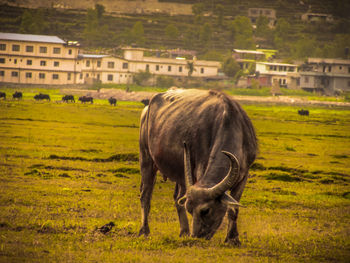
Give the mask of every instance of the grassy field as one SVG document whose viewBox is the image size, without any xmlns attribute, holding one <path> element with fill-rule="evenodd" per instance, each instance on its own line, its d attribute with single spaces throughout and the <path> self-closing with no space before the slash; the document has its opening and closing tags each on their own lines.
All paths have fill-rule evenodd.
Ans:
<svg viewBox="0 0 350 263">
<path fill-rule="evenodd" d="M 49 90 L 52 102 L 36 102 L 31 98 L 38 90 L 27 89 L 22 101 L 0 100 L 0 262 L 264 262 L 349 262 L 350 251 L 350 109 L 332 108 L 309 108 L 310 117 L 298 116 L 296 106 L 243 105 L 256 127 L 260 148 L 259 156 L 252 168 L 251 175 L 241 201 L 247 207 L 240 210 L 239 225 L 242 247 L 236 248 L 225 244 L 226 220 L 211 241 L 188 238 L 179 238 L 179 225 L 172 197 L 174 183 L 158 178 L 154 192 L 150 219 L 151 235 L 147 238 L 137 236 L 140 225 L 138 142 L 139 118 L 143 105 L 135 102 L 119 102 L 116 107 L 109 106 L 106 101 L 97 101 L 92 105 L 58 103 L 62 95 L 58 90 Z M 97 228 L 114 221 L 115 226 L 109 233 L 103 234 Z"/>
</svg>

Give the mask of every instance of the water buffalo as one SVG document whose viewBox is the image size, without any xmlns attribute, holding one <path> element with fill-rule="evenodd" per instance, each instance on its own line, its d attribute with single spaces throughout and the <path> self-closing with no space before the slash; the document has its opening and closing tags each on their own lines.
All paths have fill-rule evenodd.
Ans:
<svg viewBox="0 0 350 263">
<path fill-rule="evenodd" d="M 69 102 L 75 102 L 74 97 L 73 95 L 66 95 L 62 97 L 62 101 L 65 102 L 69 103 L 67 102 L 71 101 Z"/>
<path fill-rule="evenodd" d="M 89 96 L 82 96 L 81 98 L 80 96 L 78 100 L 82 102 L 81 103 L 91 102 L 89 103 L 93 104 L 93 98 Z"/>
<path fill-rule="evenodd" d="M 3 98 L 5 101 L 6 97 L 6 93 L 4 92 L 0 92 L 0 98 Z"/>
<path fill-rule="evenodd" d="M 309 112 L 310 111 L 306 110 L 300 109 L 302 110 L 298 110 L 298 114 L 302 116 L 309 116 Z"/>
<path fill-rule="evenodd" d="M 146 106 L 149 105 L 149 99 L 144 99 L 140 101 Z"/>
<path fill-rule="evenodd" d="M 142 225 L 138 235 L 146 235 L 150 233 L 148 219 L 152 194 L 157 170 L 176 183 L 174 198 L 180 224 L 180 236 L 189 234 L 189 227 L 186 211 L 192 215 L 192 223 L 191 236 L 209 239 L 216 233 L 227 211 L 228 217 L 228 229 L 225 241 L 236 245 L 240 245 L 237 228 L 238 207 L 240 199 L 248 177 L 248 171 L 256 156 L 258 146 L 254 128 L 248 116 L 238 103 L 222 93 L 214 91 L 184 90 L 179 89 L 157 94 L 151 99 L 149 105 L 142 111 L 139 143 L 140 147 L 141 184 L 140 188 L 141 196 Z M 229 190 L 230 194 L 225 193 Z"/>
<path fill-rule="evenodd" d="M 45 100 L 50 101 L 50 96 L 48 94 L 44 94 L 40 93 L 34 96 L 35 101 L 36 100 Z"/>
<path fill-rule="evenodd" d="M 23 95 L 22 92 L 15 91 L 17 92 L 13 93 L 12 97 L 14 98 L 12 99 L 22 99 Z"/>
<path fill-rule="evenodd" d="M 117 101 L 118 100 L 112 97 L 111 96 L 108 100 L 110 104 L 111 105 L 117 106 L 116 105 Z"/>
</svg>

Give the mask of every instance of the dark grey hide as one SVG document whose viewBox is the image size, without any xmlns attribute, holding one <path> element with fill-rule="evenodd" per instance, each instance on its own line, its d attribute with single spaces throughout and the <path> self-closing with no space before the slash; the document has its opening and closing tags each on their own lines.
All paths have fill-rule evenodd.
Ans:
<svg viewBox="0 0 350 263">
<path fill-rule="evenodd" d="M 245 111 L 234 101 L 224 94 L 216 91 L 188 90 L 178 89 L 155 95 L 151 100 L 149 106 L 144 109 L 141 118 L 140 138 L 141 194 L 142 224 L 139 234 L 148 235 L 150 232 L 148 222 L 151 198 L 158 170 L 165 176 L 176 183 L 174 198 L 180 222 L 180 236 L 189 234 L 189 227 L 186 211 L 192 215 L 192 223 L 191 236 L 211 239 L 219 227 L 226 213 L 229 221 L 226 241 L 238 245 L 240 244 L 237 228 L 237 219 L 239 202 L 248 177 L 248 169 L 255 159 L 257 151 L 257 141 L 253 126 Z"/>
</svg>

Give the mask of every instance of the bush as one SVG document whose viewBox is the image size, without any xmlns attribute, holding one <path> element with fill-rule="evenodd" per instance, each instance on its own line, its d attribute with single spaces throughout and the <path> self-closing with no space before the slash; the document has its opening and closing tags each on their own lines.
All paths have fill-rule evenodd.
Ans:
<svg viewBox="0 0 350 263">
<path fill-rule="evenodd" d="M 159 87 L 168 88 L 174 85 L 174 79 L 172 77 L 164 76 L 158 76 L 156 81 L 156 85 Z"/>
<path fill-rule="evenodd" d="M 134 83 L 141 86 L 147 85 L 147 81 L 149 80 L 152 75 L 149 71 L 139 71 L 138 73 L 134 74 L 133 79 Z"/>
</svg>

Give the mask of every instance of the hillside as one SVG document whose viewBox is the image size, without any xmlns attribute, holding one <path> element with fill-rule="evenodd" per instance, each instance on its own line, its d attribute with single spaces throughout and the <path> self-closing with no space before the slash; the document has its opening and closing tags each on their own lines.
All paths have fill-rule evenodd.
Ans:
<svg viewBox="0 0 350 263">
<path fill-rule="evenodd" d="M 46 8 L 34 9 L 11 5 L 3 4 L 0 8 L 0 31 L 55 35 L 68 40 L 79 40 L 85 49 L 110 50 L 122 45 L 129 44 L 151 48 L 177 48 L 197 50 L 201 55 L 212 52 L 213 56 L 206 59 L 214 59 L 219 56 L 214 53 L 224 55 L 233 48 L 253 48 L 257 45 L 261 48 L 271 48 L 280 50 L 279 57 L 284 58 L 302 58 L 306 56 L 334 56 L 341 57 L 345 47 L 350 46 L 350 19 L 342 13 L 350 8 L 345 4 L 340 9 L 337 3 L 343 1 L 316 1 L 312 0 L 306 1 L 274 1 L 270 0 L 236 1 L 223 0 L 217 1 L 199 1 L 195 0 L 189 1 L 178 0 L 144 1 L 148 4 L 151 3 L 155 4 L 166 3 L 174 9 L 180 4 L 189 7 L 196 5 L 201 7 L 201 15 L 170 15 L 166 12 L 140 12 L 136 10 L 133 14 L 117 12 L 109 0 L 98 2 L 105 5 L 103 15 L 96 25 L 91 22 L 91 9 L 67 9 L 69 5 L 63 5 L 64 8 L 50 8 L 46 6 L 48 2 L 55 7 L 55 1 L 49 1 L 44 5 L 39 0 L 36 5 Z M 254 30 L 250 32 L 241 32 L 245 22 L 235 21 L 242 16 L 247 16 L 249 7 L 262 7 L 276 9 L 277 25 L 275 29 Z M 311 24 L 300 21 L 300 15 L 308 11 L 332 13 L 335 19 L 334 23 L 317 23 Z M 84 7 L 94 6 L 88 1 L 74 1 L 76 7 L 81 7 L 77 4 L 89 3 Z M 36 27 L 26 26 L 25 18 L 36 22 Z M 286 28 L 278 27 L 281 19 L 287 22 Z M 238 41 L 239 37 L 250 40 L 243 42 Z M 95 27 L 89 29 L 89 23 Z M 22 1 L 28 5 L 30 1 Z M 0 1 L 9 3 L 14 1 Z M 221 13 L 217 10 L 221 6 Z M 134 29 L 137 23 L 139 28 Z M 21 1 L 16 1 L 18 6 Z M 302 51 L 304 45 L 306 51 Z M 134 3 L 139 1 L 128 1 Z"/>
</svg>

